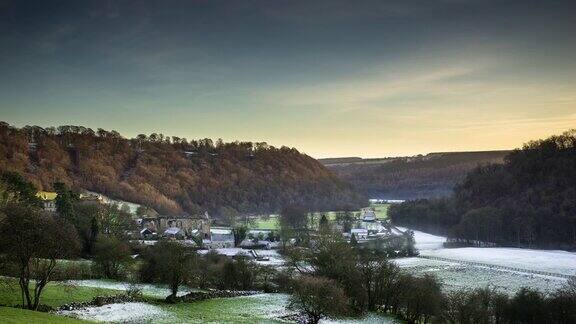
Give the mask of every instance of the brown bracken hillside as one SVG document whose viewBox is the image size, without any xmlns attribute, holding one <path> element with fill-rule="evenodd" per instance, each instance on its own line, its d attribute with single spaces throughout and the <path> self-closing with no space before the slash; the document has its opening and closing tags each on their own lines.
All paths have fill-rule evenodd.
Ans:
<svg viewBox="0 0 576 324">
<path fill-rule="evenodd" d="M 154 208 L 161 213 L 196 213 L 207 210 L 218 215 L 222 208 L 232 208 L 241 213 L 275 212 L 289 204 L 297 204 L 312 210 L 329 210 L 345 207 L 358 207 L 366 204 L 366 200 L 314 159 L 289 147 L 276 148 L 263 143 L 242 142 L 224 143 L 219 139 L 215 144 L 211 139 L 191 140 L 175 137 L 167 137 L 161 134 L 141 135 L 128 140 L 115 131 L 94 130 L 80 126 L 65 126 L 45 128 L 30 125 L 19 129 L 0 121 L 0 171 L 18 171 L 40 189 L 51 190 L 54 182 L 63 182 L 76 189 L 96 191 L 117 199 L 143 204 Z"/>
</svg>

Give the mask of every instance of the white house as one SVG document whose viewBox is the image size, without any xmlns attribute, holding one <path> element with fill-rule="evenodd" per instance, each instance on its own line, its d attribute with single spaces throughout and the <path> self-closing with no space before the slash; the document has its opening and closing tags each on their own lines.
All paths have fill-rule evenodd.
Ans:
<svg viewBox="0 0 576 324">
<path fill-rule="evenodd" d="M 174 237 L 172 238 L 181 237 L 179 238 L 184 237 L 184 233 L 181 228 L 175 227 L 170 227 L 164 231 L 163 236 L 168 237 Z"/>
<path fill-rule="evenodd" d="M 374 211 L 372 208 L 368 207 L 364 208 L 363 208 L 361 212 L 361 220 L 369 222 L 374 221 L 376 220 L 376 216 Z"/>
<path fill-rule="evenodd" d="M 353 228 L 355 229 L 351 229 L 351 235 L 354 235 L 355 237 L 358 241 L 362 240 L 366 240 L 368 237 L 368 231 L 367 229 L 357 228 Z"/>
<path fill-rule="evenodd" d="M 212 249 L 223 248 L 233 248 L 235 243 L 233 230 L 229 228 L 210 228 L 210 237 L 203 240 L 203 244 L 208 247 Z"/>
</svg>

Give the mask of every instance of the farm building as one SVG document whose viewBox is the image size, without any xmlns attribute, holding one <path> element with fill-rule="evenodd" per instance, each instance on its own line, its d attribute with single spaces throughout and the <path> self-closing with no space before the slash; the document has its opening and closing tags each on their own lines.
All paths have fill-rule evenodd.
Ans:
<svg viewBox="0 0 576 324">
<path fill-rule="evenodd" d="M 230 248 L 234 247 L 235 243 L 235 238 L 232 229 L 228 228 L 210 228 L 210 237 L 203 240 L 203 244 L 208 247 L 212 249 L 217 248 Z"/>
<path fill-rule="evenodd" d="M 364 221 L 369 222 L 374 221 L 376 220 L 376 216 L 374 211 L 372 208 L 368 207 L 361 209 L 361 219 Z"/>
<path fill-rule="evenodd" d="M 367 229 L 359 228 L 354 228 L 353 230 L 352 228 L 350 234 L 356 236 L 354 237 L 358 240 L 366 240 L 368 237 L 368 231 Z"/>
</svg>

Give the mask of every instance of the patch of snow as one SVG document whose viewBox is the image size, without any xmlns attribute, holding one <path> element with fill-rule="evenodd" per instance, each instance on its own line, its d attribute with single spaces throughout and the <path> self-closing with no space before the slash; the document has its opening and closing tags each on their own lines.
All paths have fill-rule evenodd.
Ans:
<svg viewBox="0 0 576 324">
<path fill-rule="evenodd" d="M 136 323 L 154 320 L 170 316 L 171 315 L 160 308 L 160 307 L 149 304 L 137 302 L 132 302 L 128 303 L 120 303 L 112 304 L 96 307 L 90 307 L 67 311 L 59 311 L 58 314 L 77 318 L 87 320 L 106 322 L 132 322 Z"/>
<path fill-rule="evenodd" d="M 98 288 L 119 290 L 124 291 L 130 289 L 131 283 L 106 280 L 70 280 L 65 282 L 67 284 L 78 286 Z M 141 290 L 144 295 L 155 297 L 161 297 L 163 298 L 169 296 L 171 293 L 170 288 L 149 284 L 134 284 L 135 287 Z M 181 296 L 187 294 L 193 290 L 186 287 L 182 286 L 179 289 L 177 296 Z"/>
<path fill-rule="evenodd" d="M 266 257 L 270 260 L 264 261 L 256 261 L 257 264 L 275 266 L 281 266 L 285 264 L 285 261 L 282 255 L 281 256 L 277 250 L 257 250 L 258 255 L 264 257 Z"/>
<path fill-rule="evenodd" d="M 202 250 L 198 250 L 198 253 L 203 255 L 208 253 L 212 251 L 215 251 L 216 253 L 230 257 L 232 257 L 243 254 L 249 257 L 251 256 L 250 251 L 250 250 L 239 248 L 218 248 L 216 249 Z"/>
<path fill-rule="evenodd" d="M 269 260 L 255 260 L 256 263 L 262 265 L 267 265 L 280 266 L 285 263 L 284 258 L 279 254 L 277 250 L 272 250 L 260 249 L 254 251 L 260 256 L 269 258 Z M 216 253 L 230 257 L 233 257 L 238 255 L 243 254 L 250 258 L 253 258 L 253 255 L 251 254 L 249 249 L 235 248 L 218 248 L 220 249 L 202 250 L 198 250 L 198 253 L 203 255 L 208 253 L 211 251 L 215 251 Z"/>
<path fill-rule="evenodd" d="M 215 234 L 226 235 L 232 234 L 232 229 L 218 228 L 214 228 L 210 229 L 211 234 Z"/>
<path fill-rule="evenodd" d="M 257 235 L 262 233 L 264 235 L 268 235 L 273 230 L 265 229 L 250 229 L 247 234 Z"/>
<path fill-rule="evenodd" d="M 438 236 L 419 231 L 415 230 L 412 230 L 414 234 L 415 246 L 419 251 L 444 249 L 443 244 L 446 241 L 446 237 Z M 407 228 L 397 227 L 400 231 L 404 231 L 408 230 Z"/>
<path fill-rule="evenodd" d="M 402 323 L 402 322 L 391 317 L 389 317 L 372 313 L 369 313 L 361 318 L 345 319 L 338 319 L 334 320 L 330 319 L 323 319 L 318 323 L 327 324 L 351 324 L 364 323 L 369 324 L 376 323 L 389 324 L 398 323 Z"/>
<path fill-rule="evenodd" d="M 452 263 L 447 262 L 428 259 L 426 259 L 415 257 L 409 257 L 405 258 L 396 258 L 391 260 L 396 264 L 401 267 L 432 266 L 437 266 L 439 263 L 446 264 L 458 265 L 459 263 L 456 262 Z"/>
</svg>

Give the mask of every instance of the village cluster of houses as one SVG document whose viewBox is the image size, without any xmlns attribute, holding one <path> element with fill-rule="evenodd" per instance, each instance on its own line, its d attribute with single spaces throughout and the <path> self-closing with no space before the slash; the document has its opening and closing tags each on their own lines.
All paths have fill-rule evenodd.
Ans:
<svg viewBox="0 0 576 324">
<path fill-rule="evenodd" d="M 366 207 L 361 209 L 358 221 L 350 230 L 350 232 L 344 232 L 343 234 L 346 238 L 351 239 L 352 235 L 359 242 L 390 236 L 394 232 L 390 225 L 388 221 L 380 221 L 378 220 L 374 211 L 371 207 Z"/>
<path fill-rule="evenodd" d="M 137 211 L 140 205 L 111 199 L 103 195 L 92 192 L 87 192 L 80 195 L 80 200 L 91 201 L 104 204 L 115 204 L 120 205 L 126 210 L 130 212 L 139 229 L 134 238 L 153 245 L 159 238 L 169 238 L 178 239 L 188 244 L 213 249 L 235 248 L 235 240 L 234 231 L 227 227 L 212 227 L 212 220 L 207 212 L 202 215 L 191 216 L 187 215 L 161 215 L 152 210 L 144 215 L 138 215 Z M 349 239 L 354 237 L 356 241 L 360 242 L 391 235 L 392 230 L 388 223 L 378 221 L 373 208 L 367 207 L 361 210 L 359 220 L 349 231 L 342 234 Z M 251 230 L 248 238 L 240 243 L 240 247 L 247 248 L 270 248 L 279 244 L 269 239 L 270 231 L 266 230 Z M 53 192 L 38 192 L 38 197 L 42 200 L 45 210 L 56 211 L 55 201 L 57 194 Z"/>
<path fill-rule="evenodd" d="M 204 215 L 195 217 L 186 215 L 179 216 L 156 215 L 135 219 L 141 229 L 140 236 L 143 240 L 154 240 L 161 237 L 165 237 L 185 240 L 190 244 L 198 244 L 198 241 L 190 240 L 191 237 L 201 241 L 202 246 L 213 249 L 224 248 L 232 248 L 235 244 L 234 232 L 231 228 L 223 227 L 213 227 L 211 218 L 207 212 Z"/>
<path fill-rule="evenodd" d="M 127 207 L 127 211 L 131 213 L 139 229 L 136 239 L 154 241 L 160 238 L 172 238 L 185 240 L 191 244 L 196 244 L 196 241 L 189 239 L 193 237 L 201 240 L 202 246 L 214 249 L 234 247 L 235 242 L 233 230 L 230 228 L 211 226 L 212 220 L 207 212 L 200 216 L 195 216 L 183 215 L 179 216 L 169 215 L 160 215 L 154 211 L 144 216 L 137 216 L 136 212 L 139 205 L 115 200 L 94 192 L 87 192 L 80 194 L 81 201 L 91 201 L 103 204 L 115 204 Z M 57 193 L 52 192 L 40 191 L 37 196 L 41 199 L 45 210 L 55 212 L 56 210 L 56 202 Z"/>
</svg>

